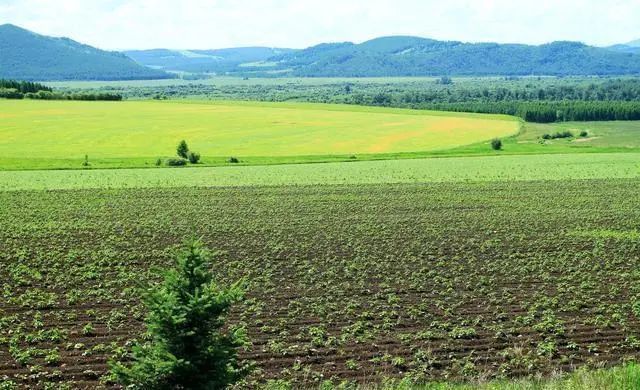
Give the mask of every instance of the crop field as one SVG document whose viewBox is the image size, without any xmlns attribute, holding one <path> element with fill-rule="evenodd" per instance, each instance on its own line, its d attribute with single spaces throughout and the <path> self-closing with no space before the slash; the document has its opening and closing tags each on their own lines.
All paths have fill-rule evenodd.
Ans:
<svg viewBox="0 0 640 390">
<path fill-rule="evenodd" d="M 178 142 L 183 139 L 187 140 L 192 149 L 202 154 L 204 162 L 209 157 L 348 155 L 429 151 L 447 149 L 518 133 L 521 124 L 516 119 L 504 116 L 478 115 L 332 105 L 213 102 L 80 102 L 58 101 L 0 101 L 0 154 L 4 161 L 14 159 L 28 167 L 30 159 L 50 161 L 50 167 L 58 167 L 56 160 L 74 159 L 82 160 L 86 154 L 93 160 L 108 159 L 146 159 L 146 163 L 153 164 L 157 158 L 173 156 Z"/>
<path fill-rule="evenodd" d="M 0 264 L 0 377 L 23 386 L 43 386 L 48 383 L 90 388 L 111 386 L 105 378 L 108 359 L 122 356 L 130 340 L 142 337 L 144 311 L 136 293 L 139 283 L 157 279 L 157 270 L 167 265 L 172 251 L 185 236 L 195 235 L 220 252 L 215 261 L 215 276 L 226 283 L 245 276 L 249 283 L 247 301 L 234 308 L 229 322 L 246 326 L 252 343 L 240 356 L 256 364 L 247 386 L 277 378 L 307 387 L 328 379 L 373 383 L 385 377 L 409 376 L 422 380 L 508 377 L 610 365 L 640 357 L 640 182 L 637 178 L 615 179 L 464 182 L 342 185 L 255 186 L 208 188 L 95 189 L 0 191 Z"/>
<path fill-rule="evenodd" d="M 126 359 L 133 344 L 146 338 L 141 289 L 157 281 L 186 237 L 197 237 L 216 252 L 212 270 L 219 283 L 247 280 L 246 300 L 233 306 L 227 326 L 246 328 L 250 342 L 238 355 L 254 369 L 236 388 L 319 388 L 327 380 L 353 388 L 404 378 L 417 382 L 477 383 L 492 379 L 538 378 L 579 369 L 609 368 L 640 358 L 640 122 L 575 122 L 532 124 L 511 117 L 344 105 L 219 101 L 152 101 L 88 102 L 0 100 L 0 389 L 29 388 L 93 389 L 117 387 L 109 373 L 109 361 Z M 155 160 L 172 156 L 180 139 L 203 155 L 203 165 L 179 168 L 156 167 Z M 624 366 L 595 377 L 634 370 L 637 366 Z M 503 140 L 503 150 L 491 150 L 492 138 Z M 585 371 L 578 371 L 566 381 L 578 380 Z M 240 80 L 230 80 L 226 88 L 234 88 Z M 88 154 L 89 167 L 80 165 Z"/>
<path fill-rule="evenodd" d="M 299 164 L 256 166 L 205 167 L 170 169 L 117 169 L 0 171 L 0 191 L 120 188 L 222 187 L 305 185 L 374 184 L 451 182 L 461 181 L 474 182 L 544 180 L 598 179 L 613 178 L 640 178 L 640 153 L 598 153 L 590 154 L 514 155 L 370 161 L 347 163 Z"/>
</svg>

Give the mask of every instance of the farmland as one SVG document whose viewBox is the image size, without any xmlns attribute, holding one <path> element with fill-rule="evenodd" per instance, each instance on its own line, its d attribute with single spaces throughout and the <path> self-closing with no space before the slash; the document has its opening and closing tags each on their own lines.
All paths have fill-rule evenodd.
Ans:
<svg viewBox="0 0 640 390">
<path fill-rule="evenodd" d="M 148 0 L 96 1 L 0 1 L 0 390 L 640 390 L 640 23 L 640 1 L 520 2 L 357 1 L 347 2 Z"/>
<path fill-rule="evenodd" d="M 240 359 L 254 369 L 238 387 L 309 388 L 328 382 L 354 387 L 404 379 L 413 383 L 501 381 L 544 376 L 582 369 L 555 384 L 558 389 L 587 377 L 593 383 L 629 383 L 627 376 L 637 375 L 637 365 L 623 365 L 640 358 L 640 197 L 640 121 L 527 123 L 512 117 L 345 105 L 192 100 L 103 102 L 39 101 L 0 101 L 0 244 L 0 388 L 115 388 L 108 361 L 126 359 L 133 343 L 145 338 L 142 286 L 156 282 L 185 238 L 198 237 L 217 253 L 213 266 L 216 279 L 225 285 L 242 278 L 247 281 L 246 300 L 232 308 L 228 326 L 246 328 L 251 343 L 239 351 Z M 155 166 L 156 159 L 172 156 L 181 138 L 203 155 L 203 165 L 174 169 Z M 491 150 L 490 139 L 501 137 L 503 150 Z M 313 80 L 301 84 L 320 89 L 326 80 Z M 265 80 L 260 87 L 277 88 L 277 83 Z M 585 371 L 620 366 L 611 371 Z M 89 154 L 89 167 L 80 164 Z"/>
<path fill-rule="evenodd" d="M 0 373 L 18 385 L 64 383 L 77 387 L 94 387 L 104 380 L 107 359 L 123 355 L 128 340 L 140 337 L 144 312 L 136 292 L 139 281 L 154 280 L 184 236 L 200 235 L 208 246 L 224 251 L 215 260 L 216 277 L 227 282 L 246 277 L 250 284 L 247 300 L 233 310 L 230 323 L 246 325 L 252 343 L 240 356 L 257 364 L 247 383 L 277 379 L 308 386 L 329 379 L 373 383 L 385 377 L 409 376 L 420 381 L 521 376 L 583 366 L 600 368 L 638 357 L 640 286 L 638 232 L 640 183 L 637 178 L 555 180 L 323 185 L 27 191 L 0 192 L 0 231 L 3 297 L 0 303 Z"/>
<path fill-rule="evenodd" d="M 507 116 L 461 114 L 333 105 L 207 102 L 122 102 L 14 101 L 0 101 L 0 115 L 3 125 L 0 131 L 0 152 L 4 168 L 29 168 L 31 159 L 37 160 L 33 164 L 46 168 L 65 167 L 65 160 L 74 160 L 77 168 L 86 154 L 99 167 L 101 159 L 120 159 L 124 166 L 153 165 L 157 158 L 172 156 L 179 141 L 186 138 L 192 147 L 203 155 L 203 161 L 223 161 L 231 156 L 249 157 L 266 156 L 273 158 L 299 156 L 315 156 L 416 152 L 443 150 L 515 134 L 521 128 L 518 121 Z"/>
<path fill-rule="evenodd" d="M 0 171 L 0 191 L 49 190 L 123 188 L 238 187 L 361 184 L 427 183 L 448 182 L 483 182 L 549 180 L 557 181 L 577 179 L 640 178 L 640 153 L 608 153 L 586 154 L 573 154 L 485 156 L 371 161 L 344 163 L 267 165 L 263 166 L 241 166 L 163 169 L 128 169 Z"/>
<path fill-rule="evenodd" d="M 250 342 L 239 357 L 254 368 L 240 387 L 283 386 L 310 387 L 329 381 L 363 386 L 403 378 L 416 382 L 498 380 L 617 365 L 640 357 L 640 246 L 640 179 L 639 122 L 574 122 L 547 124 L 524 123 L 509 117 L 334 105 L 183 101 L 81 102 L 2 101 L 3 137 L 0 177 L 0 272 L 0 383 L 3 387 L 113 388 L 107 362 L 125 358 L 132 343 L 143 338 L 145 310 L 140 298 L 140 286 L 155 282 L 185 237 L 196 236 L 218 252 L 213 264 L 217 280 L 225 284 L 244 277 L 248 284 L 246 300 L 232 309 L 229 324 L 246 328 Z M 155 169 L 154 159 L 173 154 L 176 142 L 183 137 L 206 157 L 204 167 Z M 492 151 L 488 140 L 498 136 L 504 140 L 504 150 Z M 91 154 L 89 169 L 79 169 L 83 154 Z M 239 164 L 227 164 L 225 154 L 242 156 Z M 567 131 L 574 135 L 566 139 L 545 137 Z"/>
</svg>

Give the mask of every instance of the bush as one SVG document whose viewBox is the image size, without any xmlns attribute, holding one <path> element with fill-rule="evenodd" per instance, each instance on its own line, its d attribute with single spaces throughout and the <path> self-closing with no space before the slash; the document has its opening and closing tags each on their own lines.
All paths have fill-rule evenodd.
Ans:
<svg viewBox="0 0 640 390">
<path fill-rule="evenodd" d="M 497 151 L 502 150 L 503 146 L 503 144 L 501 140 L 499 139 L 494 139 L 491 141 L 491 145 L 492 149 Z"/>
<path fill-rule="evenodd" d="M 182 140 L 177 147 L 176 152 L 178 156 L 184 159 L 188 159 L 189 148 L 185 140 Z"/>
<path fill-rule="evenodd" d="M 200 154 L 195 152 L 188 152 L 187 155 L 187 157 L 189 161 L 191 164 L 198 164 L 201 158 Z"/>
<path fill-rule="evenodd" d="M 228 161 L 228 163 L 238 163 L 241 161 L 238 158 L 234 157 L 230 157 Z"/>
<path fill-rule="evenodd" d="M 223 389 L 240 379 L 247 371 L 240 366 L 236 356 L 236 348 L 245 344 L 244 332 L 240 330 L 222 331 L 227 313 L 232 304 L 242 299 L 243 289 L 239 282 L 228 288 L 223 288 L 213 281 L 209 263 L 210 253 L 197 241 L 192 241 L 175 257 L 175 267 L 164 274 L 164 280 L 160 285 L 149 288 L 145 301 L 149 312 L 145 321 L 150 341 L 134 346 L 128 360 L 132 363 L 111 362 L 111 372 L 116 381 L 127 388 L 154 389 Z"/>
<path fill-rule="evenodd" d="M 67 96 L 64 95 L 59 93 L 48 91 L 47 91 L 42 90 L 34 93 L 28 93 L 24 96 L 29 99 L 40 100 L 67 100 Z"/>
<path fill-rule="evenodd" d="M 450 77 L 446 76 L 441 76 L 436 82 L 437 84 L 444 85 L 451 85 L 453 84 L 453 80 Z"/>
<path fill-rule="evenodd" d="M 162 164 L 162 159 L 158 158 L 155 163 L 156 166 L 161 166 Z"/>
<path fill-rule="evenodd" d="M 10 88 L 0 88 L 0 98 L 13 99 L 22 99 L 24 98 L 24 94 L 17 90 L 18 89 Z"/>
<path fill-rule="evenodd" d="M 579 135 L 581 136 L 579 137 L 585 138 L 589 136 L 587 135 L 589 135 L 587 131 L 583 130 L 584 131 L 581 131 Z"/>
<path fill-rule="evenodd" d="M 165 162 L 167 166 L 173 166 L 175 167 L 179 166 L 183 166 L 187 165 L 187 161 L 186 159 L 178 158 L 170 158 L 172 159 L 167 159 Z"/>
<path fill-rule="evenodd" d="M 574 134 L 570 131 L 565 131 L 561 132 L 557 132 L 554 134 L 545 134 L 541 137 L 546 140 L 557 139 L 573 138 Z M 583 133 L 587 133 L 585 132 L 583 131 Z"/>
<path fill-rule="evenodd" d="M 565 138 L 570 138 L 574 137 L 574 134 L 570 131 L 562 131 L 564 132 L 559 132 L 554 135 L 554 138 L 562 139 Z"/>
</svg>

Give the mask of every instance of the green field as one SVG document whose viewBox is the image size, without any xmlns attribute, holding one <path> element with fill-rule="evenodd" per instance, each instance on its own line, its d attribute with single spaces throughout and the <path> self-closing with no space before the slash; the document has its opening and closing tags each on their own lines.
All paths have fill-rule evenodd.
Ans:
<svg viewBox="0 0 640 390">
<path fill-rule="evenodd" d="M 251 344 L 238 353 L 256 367 L 238 388 L 330 388 L 327 381 L 347 389 L 369 386 L 373 389 L 635 389 L 640 379 L 638 364 L 623 365 L 640 359 L 640 197 L 640 122 L 524 123 L 511 117 L 304 103 L 205 102 L 181 101 L 70 102 L 66 101 L 0 101 L 0 288 L 0 389 L 26 387 L 113 388 L 107 361 L 125 356 L 130 344 L 142 335 L 145 309 L 140 300 L 140 286 L 158 281 L 158 270 L 167 268 L 171 254 L 186 236 L 200 236 L 209 248 L 221 251 L 213 265 L 216 279 L 226 284 L 241 278 L 247 281 L 247 299 L 233 308 L 228 322 L 247 328 Z M 157 158 L 172 156 L 181 138 L 203 154 L 204 163 L 197 167 L 152 169 Z M 569 130 L 576 137 L 544 141 L 543 135 Z M 504 140 L 502 151 L 493 151 L 488 142 L 496 136 Z M 82 169 L 83 155 L 88 154 L 92 169 Z M 228 156 L 239 156 L 241 164 L 226 163 Z M 620 364 L 612 370 L 586 371 Z M 577 369 L 563 378 L 556 375 Z"/>
<path fill-rule="evenodd" d="M 617 153 L 640 152 L 640 121 L 606 121 L 602 122 L 571 122 L 546 124 L 530 123 L 524 123 L 521 132 L 514 136 L 503 139 L 505 149 L 499 154 L 519 154 L 592 153 Z M 435 152 L 430 155 L 443 155 L 447 156 L 460 155 L 484 155 L 490 152 L 484 142 L 440 152 Z M 570 130 L 576 137 L 565 139 L 543 140 L 543 134 L 551 134 Z M 579 136 L 583 130 L 589 134 L 584 138 Z"/>
<path fill-rule="evenodd" d="M 461 114 L 333 105 L 299 104 L 172 102 L 128 102 L 0 101 L 0 155 L 3 168 L 65 167 L 69 160 L 78 162 L 88 155 L 94 166 L 100 166 L 101 161 L 124 161 L 121 166 L 145 166 L 158 158 L 172 156 L 179 141 L 186 138 L 193 150 L 202 154 L 204 162 L 218 162 L 230 156 L 247 157 L 265 156 L 276 158 L 303 156 L 352 155 L 386 153 L 399 153 L 444 150 L 517 133 L 521 125 L 513 117 Z"/>
<path fill-rule="evenodd" d="M 362 184 L 517 181 L 622 178 L 640 178 L 640 153 L 567 154 L 514 156 L 494 156 L 390 160 L 346 163 L 300 164 L 252 166 L 210 167 L 163 169 L 72 170 L 44 170 L 0 171 L 0 190 L 49 190 L 95 188 L 143 188 L 265 186 Z"/>
</svg>

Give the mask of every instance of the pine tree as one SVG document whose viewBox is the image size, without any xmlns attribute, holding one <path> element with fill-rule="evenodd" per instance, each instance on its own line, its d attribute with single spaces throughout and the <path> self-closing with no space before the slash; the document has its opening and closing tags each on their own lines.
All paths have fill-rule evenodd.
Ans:
<svg viewBox="0 0 640 390">
<path fill-rule="evenodd" d="M 131 357 L 132 363 L 112 363 L 112 373 L 119 383 L 130 388 L 143 389 L 222 389 L 240 379 L 245 372 L 236 358 L 236 349 L 244 343 L 244 331 L 239 330 L 223 333 L 221 329 L 230 306 L 242 298 L 243 290 L 239 282 L 226 289 L 213 282 L 212 275 L 208 270 L 210 253 L 197 241 L 191 241 L 176 257 L 175 268 L 166 272 L 163 283 L 149 291 L 146 302 L 149 313 L 146 320 L 150 341 L 133 347 Z"/>
<path fill-rule="evenodd" d="M 182 140 L 179 144 L 177 148 L 177 155 L 182 158 L 187 159 L 188 157 L 189 149 L 187 144 L 185 140 Z"/>
</svg>

